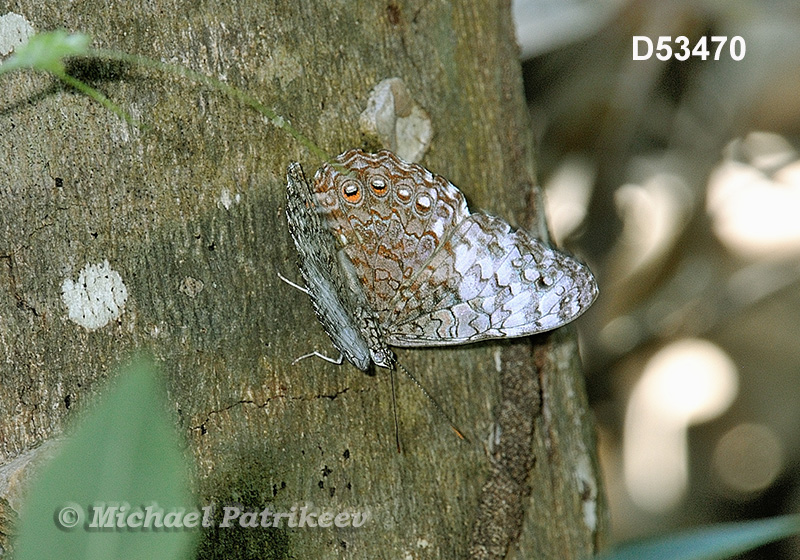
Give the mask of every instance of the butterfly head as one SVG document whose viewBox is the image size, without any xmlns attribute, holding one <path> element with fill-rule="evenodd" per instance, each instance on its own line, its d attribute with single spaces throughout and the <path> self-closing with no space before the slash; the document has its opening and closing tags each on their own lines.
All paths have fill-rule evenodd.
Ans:
<svg viewBox="0 0 800 560">
<path fill-rule="evenodd" d="M 370 348 L 370 353 L 372 361 L 378 366 L 388 369 L 394 369 L 396 361 L 396 357 L 392 351 L 386 346 L 374 347 Z"/>
</svg>

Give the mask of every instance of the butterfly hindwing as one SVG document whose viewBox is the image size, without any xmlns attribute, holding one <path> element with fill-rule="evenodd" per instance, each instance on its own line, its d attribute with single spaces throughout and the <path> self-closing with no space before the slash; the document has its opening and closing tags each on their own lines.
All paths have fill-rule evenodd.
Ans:
<svg viewBox="0 0 800 560">
<path fill-rule="evenodd" d="M 374 310 L 381 316 L 397 292 L 430 258 L 453 228 L 469 214 L 465 199 L 459 190 L 444 179 L 415 164 L 406 163 L 386 150 L 373 155 L 353 149 L 341 155 L 331 164 L 324 165 L 315 176 L 314 188 L 324 218 L 351 261 L 365 288 L 367 299 Z"/>
</svg>

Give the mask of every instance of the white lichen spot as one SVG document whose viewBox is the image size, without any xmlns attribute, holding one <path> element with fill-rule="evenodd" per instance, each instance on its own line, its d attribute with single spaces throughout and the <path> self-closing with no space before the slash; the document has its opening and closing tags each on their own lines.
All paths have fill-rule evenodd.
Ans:
<svg viewBox="0 0 800 560">
<path fill-rule="evenodd" d="M 598 490 L 591 463 L 587 453 L 583 453 L 575 468 L 575 474 L 581 494 L 582 506 L 584 523 L 589 530 L 593 533 L 597 530 L 597 498 Z"/>
<path fill-rule="evenodd" d="M 231 193 L 227 188 L 223 188 L 220 195 L 219 199 L 219 203 L 227 210 L 229 210 L 232 202 L 231 197 Z"/>
<path fill-rule="evenodd" d="M 405 549 L 401 552 L 401 556 L 403 560 L 417 560 L 418 558 L 427 557 L 418 553 L 414 551 Z M 427 549 L 431 547 L 431 543 L 426 539 L 422 538 L 418 538 L 416 544 L 417 549 Z"/>
<path fill-rule="evenodd" d="M 241 200 L 240 194 L 233 195 L 229 189 L 223 188 L 218 199 L 218 206 L 222 206 L 228 211 L 234 203 L 239 204 Z"/>
<path fill-rule="evenodd" d="M 13 12 L 10 12 L 0 17 L 0 56 L 5 56 L 9 54 L 21 45 L 25 44 L 28 40 L 35 32 L 33 26 L 28 22 L 26 18 Z"/>
<path fill-rule="evenodd" d="M 406 157 L 411 161 L 417 161 L 421 160 L 430 145 L 432 137 L 432 127 L 430 119 L 426 112 L 415 103 L 407 117 L 397 118 L 396 130 L 397 154 L 402 157 Z"/>
<path fill-rule="evenodd" d="M 498 348 L 494 350 L 493 356 L 495 368 L 497 373 L 502 373 L 502 361 L 501 350 Z"/>
<path fill-rule="evenodd" d="M 412 98 L 402 79 L 394 77 L 383 80 L 371 91 L 366 108 L 359 118 L 361 128 L 364 133 L 377 139 L 383 147 L 394 152 L 402 159 L 413 162 L 418 162 L 429 148 L 432 137 L 432 126 L 429 116 Z"/>
<path fill-rule="evenodd" d="M 494 455 L 496 450 L 498 449 L 501 442 L 502 434 L 502 426 L 498 423 L 493 423 L 490 429 L 488 436 L 486 440 L 486 450 L 490 457 Z"/>
<path fill-rule="evenodd" d="M 86 264 L 79 274 L 77 281 L 67 278 L 62 283 L 62 299 L 68 311 L 68 316 L 70 320 L 90 331 L 96 330 L 106 325 L 111 321 L 116 319 L 123 313 L 125 304 L 128 296 L 127 289 L 119 273 L 111 269 L 108 261 L 98 264 Z"/>
</svg>

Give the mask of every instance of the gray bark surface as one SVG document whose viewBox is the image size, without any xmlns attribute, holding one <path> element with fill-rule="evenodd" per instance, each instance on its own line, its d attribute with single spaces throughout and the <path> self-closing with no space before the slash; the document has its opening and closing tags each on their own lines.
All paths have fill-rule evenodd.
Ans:
<svg viewBox="0 0 800 560">
<path fill-rule="evenodd" d="M 605 508 L 595 457 L 594 439 L 573 332 L 568 327 L 549 336 L 448 349 L 398 350 L 399 361 L 416 374 L 471 440 L 459 441 L 427 400 L 401 374 L 396 377 L 403 455 L 396 454 L 388 371 L 370 377 L 353 368 L 308 359 L 292 366 L 293 358 L 313 350 L 336 355 L 305 296 L 280 281 L 277 274 L 299 279 L 284 215 L 285 171 L 289 161 L 300 160 L 309 176 L 320 163 L 294 140 L 250 110 L 216 93 L 183 80 L 125 65 L 88 61 L 74 67 L 80 76 L 148 125 L 146 130 L 132 128 L 93 101 L 44 75 L 25 72 L 0 77 L 0 432 L 0 466 L 62 433 L 68 419 L 98 396 L 116 364 L 141 347 L 155 354 L 167 379 L 176 420 L 189 442 L 201 502 L 238 501 L 262 509 L 268 502 L 280 511 L 305 502 L 333 511 L 369 511 L 372 519 L 362 528 L 210 533 L 203 552 L 235 557 L 248 547 L 267 558 L 584 558 L 594 552 L 605 531 Z M 531 145 L 509 5 L 488 2 L 252 2 L 210 4 L 164 0 L 142 3 L 18 2 L 7 8 L 26 17 L 38 31 L 60 28 L 90 33 L 94 45 L 168 60 L 223 79 L 265 102 L 332 155 L 364 144 L 357 122 L 372 87 L 385 78 L 399 76 L 433 121 L 433 144 L 422 164 L 455 183 L 477 207 L 538 232 L 544 220 L 535 202 Z M 70 320 L 61 293 L 65 279 L 77 280 L 83 266 L 106 262 L 124 281 L 129 296 L 121 316 L 92 332 Z"/>
</svg>

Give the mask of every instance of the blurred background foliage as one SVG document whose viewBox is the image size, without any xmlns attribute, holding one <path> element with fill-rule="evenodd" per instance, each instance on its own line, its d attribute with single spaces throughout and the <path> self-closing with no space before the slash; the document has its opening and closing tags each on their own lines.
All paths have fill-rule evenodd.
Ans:
<svg viewBox="0 0 800 560">
<path fill-rule="evenodd" d="M 711 523 L 764 517 L 800 511 L 800 94 L 800 4 L 795 0 L 758 1 L 517 0 L 513 3 L 526 87 L 539 154 L 539 180 L 545 188 L 549 224 L 558 243 L 585 259 L 599 278 L 601 294 L 597 303 L 578 324 L 589 392 L 598 424 L 602 462 L 611 511 L 614 542 Z M 702 36 L 741 36 L 747 45 L 744 60 L 733 61 L 726 46 L 720 60 L 633 61 L 633 36 L 687 36 L 692 46 Z M 800 541 L 789 539 L 757 550 L 745 558 L 800 558 Z"/>
</svg>

